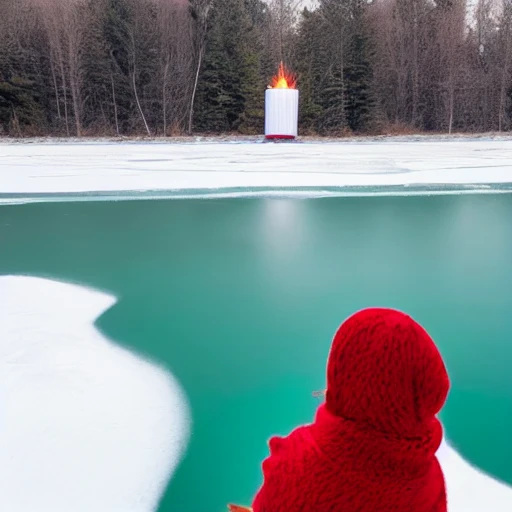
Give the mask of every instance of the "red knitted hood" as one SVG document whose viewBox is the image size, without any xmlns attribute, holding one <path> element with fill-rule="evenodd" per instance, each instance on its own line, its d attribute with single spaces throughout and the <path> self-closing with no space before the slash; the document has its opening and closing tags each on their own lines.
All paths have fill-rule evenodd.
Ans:
<svg viewBox="0 0 512 512">
<path fill-rule="evenodd" d="M 426 331 L 410 317 L 396 310 L 375 308 L 361 311 L 348 318 L 341 326 L 334 337 L 327 366 L 327 382 L 326 405 L 329 412 L 346 420 L 355 422 L 362 427 L 399 437 L 415 438 L 423 434 L 443 406 L 449 390 L 449 379 L 439 351 Z"/>
<path fill-rule="evenodd" d="M 439 352 L 425 330 L 404 313 L 386 309 L 368 309 L 360 312 L 349 318 L 336 333 L 332 346 L 327 367 L 327 402 L 319 406 L 314 423 L 296 428 L 288 437 L 273 437 L 269 443 L 270 455 L 263 463 L 264 482 L 253 502 L 254 512 L 376 512 L 446 512 L 446 495 L 443 474 L 435 453 L 442 439 L 442 427 L 436 416 L 445 401 L 449 386 L 448 376 Z"/>
</svg>

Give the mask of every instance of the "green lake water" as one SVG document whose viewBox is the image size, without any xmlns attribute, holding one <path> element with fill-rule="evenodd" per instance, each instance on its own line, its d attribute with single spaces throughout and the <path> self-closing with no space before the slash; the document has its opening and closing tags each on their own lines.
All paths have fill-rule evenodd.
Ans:
<svg viewBox="0 0 512 512">
<path fill-rule="evenodd" d="M 442 417 L 448 438 L 471 463 L 512 484 L 512 202 L 512 194 L 415 197 L 352 197 L 320 199 L 268 199 L 264 198 L 42 203 L 0 207 L 0 274 L 30 274 L 81 283 L 115 294 L 119 302 L 98 320 L 97 326 L 114 341 L 167 367 L 179 379 L 189 398 L 194 422 L 190 446 L 162 501 L 160 512 L 222 512 L 228 501 L 248 503 L 261 481 L 260 464 L 267 453 L 266 439 L 275 433 L 285 434 L 296 425 L 310 420 L 318 401 L 311 392 L 323 389 L 326 357 L 334 331 L 346 316 L 365 306 L 388 306 L 405 310 L 423 324 L 436 340 L 445 358 L 452 380 L 452 389 Z"/>
</svg>

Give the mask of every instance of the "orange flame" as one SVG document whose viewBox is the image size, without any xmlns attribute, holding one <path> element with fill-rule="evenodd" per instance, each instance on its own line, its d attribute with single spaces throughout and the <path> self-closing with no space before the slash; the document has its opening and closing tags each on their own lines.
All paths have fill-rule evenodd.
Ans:
<svg viewBox="0 0 512 512">
<path fill-rule="evenodd" d="M 271 81 L 270 88 L 289 89 L 296 89 L 296 77 L 286 68 L 282 62 L 281 62 L 279 66 L 278 74 L 273 77 Z"/>
</svg>

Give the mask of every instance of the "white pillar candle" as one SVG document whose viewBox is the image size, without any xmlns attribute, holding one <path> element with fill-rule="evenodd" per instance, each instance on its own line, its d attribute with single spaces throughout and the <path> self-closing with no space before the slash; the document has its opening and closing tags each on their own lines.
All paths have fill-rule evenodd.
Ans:
<svg viewBox="0 0 512 512">
<path fill-rule="evenodd" d="M 268 139 L 293 139 L 297 137 L 298 133 L 298 120 L 299 90 L 290 88 L 268 88 L 265 94 L 265 137 Z"/>
</svg>

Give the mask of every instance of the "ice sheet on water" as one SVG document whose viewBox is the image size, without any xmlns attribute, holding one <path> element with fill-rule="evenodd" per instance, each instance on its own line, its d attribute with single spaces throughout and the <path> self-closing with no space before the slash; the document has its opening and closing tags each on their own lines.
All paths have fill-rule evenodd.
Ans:
<svg viewBox="0 0 512 512">
<path fill-rule="evenodd" d="M 493 184 L 437 185 L 412 186 L 408 185 L 399 186 L 327 187 L 249 187 L 200 189 L 200 188 L 168 190 L 112 191 L 61 193 L 22 193 L 4 194 L 0 193 L 0 205 L 14 205 L 44 202 L 76 202 L 99 201 L 116 201 L 170 199 L 178 200 L 189 199 L 204 199 L 243 198 L 252 197 L 290 199 L 310 199 L 332 197 L 350 197 L 395 196 L 486 194 L 512 193 L 512 183 Z"/>
<path fill-rule="evenodd" d="M 8 512 L 63 511 L 84 512 L 155 512 L 163 491 L 182 456 L 189 437 L 190 417 L 187 400 L 179 384 L 169 373 L 112 343 L 93 326 L 96 318 L 116 302 L 112 296 L 79 286 L 33 277 L 0 275 L 0 510 Z"/>
<path fill-rule="evenodd" d="M 512 183 L 512 140 L 463 139 L 454 141 L 432 141 L 406 142 L 394 140 L 369 142 L 282 144 L 230 144 L 214 142 L 193 144 L 175 144 L 132 142 L 128 143 L 98 143 L 50 144 L 42 143 L 20 144 L 0 143 L 0 192 L 6 200 L 8 194 L 51 194 L 98 192 L 184 192 L 187 197 L 194 190 L 243 192 L 264 188 L 276 190 L 310 189 L 312 195 L 317 190 L 347 192 L 352 187 L 367 188 L 361 192 L 368 193 L 368 187 L 416 187 L 415 193 L 441 192 L 447 186 L 470 186 L 473 193 L 480 187 Z M 417 187 L 429 187 L 426 192 Z"/>
<path fill-rule="evenodd" d="M 512 508 L 512 487 L 497 481 L 471 465 L 444 439 L 438 452 L 438 456 L 445 476 L 448 498 L 448 512 L 510 512 Z"/>
</svg>

